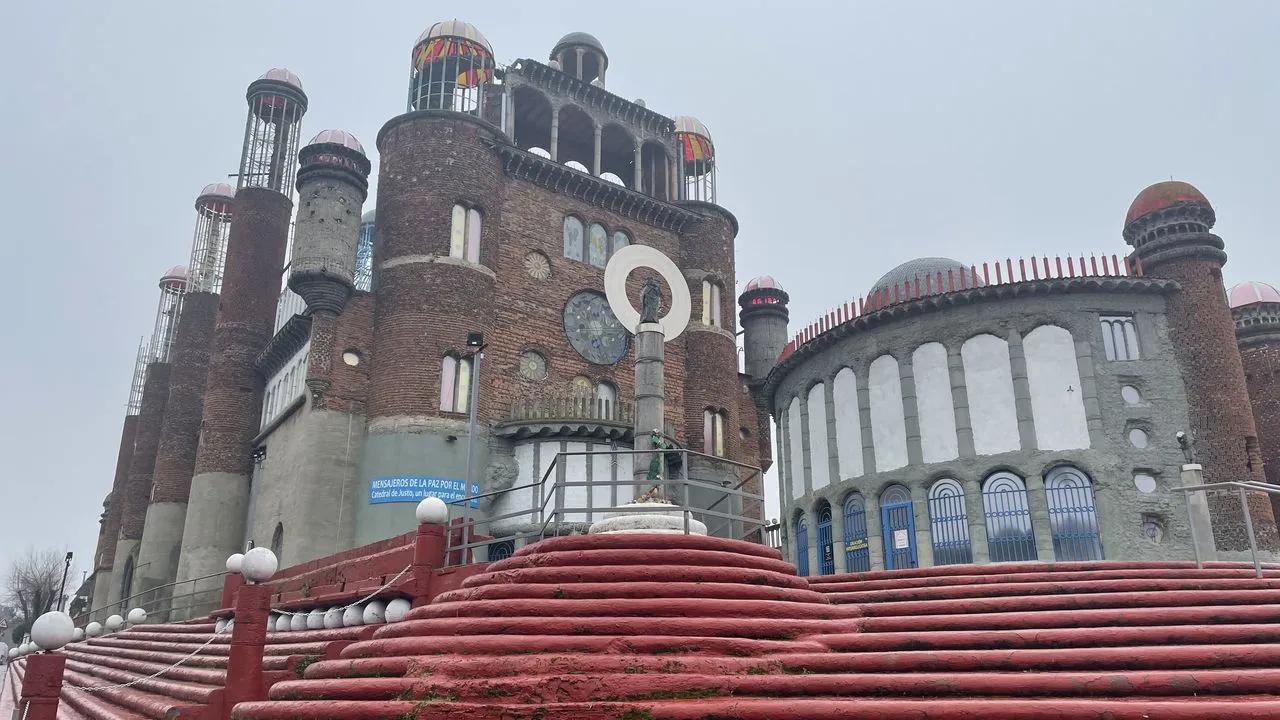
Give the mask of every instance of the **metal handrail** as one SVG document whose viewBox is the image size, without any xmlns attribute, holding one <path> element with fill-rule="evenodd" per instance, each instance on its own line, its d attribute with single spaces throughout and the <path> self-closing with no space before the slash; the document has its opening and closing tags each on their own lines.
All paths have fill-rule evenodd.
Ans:
<svg viewBox="0 0 1280 720">
<path fill-rule="evenodd" d="M 116 601 L 86 611 L 74 617 L 72 621 L 77 621 L 83 618 L 91 616 L 96 613 L 116 607 L 123 609 L 130 600 L 154 593 L 159 590 L 176 586 L 187 583 L 194 583 L 208 579 L 227 575 L 228 571 L 224 571 L 158 585 L 136 593 Z M 213 591 L 214 589 L 194 591 L 181 595 L 169 595 L 168 599 L 180 598 Z"/>
<path fill-rule="evenodd" d="M 554 479 L 548 489 L 548 481 L 562 464 L 561 457 L 603 455 L 615 460 L 620 455 L 646 455 L 656 453 L 679 453 L 683 458 L 681 478 L 664 478 L 663 484 L 680 488 L 683 499 L 675 507 L 681 511 L 684 518 L 684 531 L 688 533 L 693 514 L 720 519 L 731 529 L 736 522 L 743 527 L 756 526 L 741 537 L 759 536 L 759 541 L 764 542 L 764 520 L 714 509 L 732 496 L 764 503 L 764 494 L 744 491 L 743 486 L 759 475 L 760 469 L 752 465 L 683 448 L 668 449 L 656 449 L 558 452 L 544 471 L 540 479 L 524 484 L 464 497 L 447 503 L 464 507 L 464 516 L 451 526 L 463 531 L 460 543 L 456 542 L 454 534 L 450 533 L 447 539 L 447 562 L 453 564 L 454 552 L 459 552 L 459 562 L 465 562 L 471 549 L 519 538 L 538 538 L 546 536 L 548 528 L 554 525 L 553 532 L 558 536 L 566 515 L 590 515 L 600 509 L 591 504 L 592 493 L 588 492 L 588 507 L 572 507 L 563 505 L 563 489 L 570 487 L 636 487 L 635 479 L 564 481 Z M 541 494 L 541 502 L 530 508 L 480 519 L 470 517 L 471 504 L 482 499 L 493 498 L 521 490 L 534 488 Z M 688 477 L 690 457 L 704 458 L 713 462 L 750 472 L 734 484 L 721 484 Z M 482 523 L 492 526 L 495 522 L 529 515 L 538 525 L 530 531 L 474 541 L 475 528 Z M 689 503 L 689 489 L 710 490 L 724 495 L 706 508 L 692 507 Z M 670 512 L 654 508 L 648 512 Z"/>
<path fill-rule="evenodd" d="M 1172 491 L 1179 491 L 1185 494 L 1192 492 L 1202 492 L 1210 490 L 1235 488 L 1239 496 L 1256 577 L 1263 578 L 1262 571 L 1252 519 L 1248 505 L 1246 491 L 1262 492 L 1274 495 L 1280 495 L 1280 487 L 1247 481 L 1223 481 L 1218 482 L 1171 488 Z M 1188 501 L 1188 515 L 1191 537 L 1197 568 L 1204 568 L 1196 535 L 1195 520 L 1192 516 L 1191 505 Z"/>
</svg>

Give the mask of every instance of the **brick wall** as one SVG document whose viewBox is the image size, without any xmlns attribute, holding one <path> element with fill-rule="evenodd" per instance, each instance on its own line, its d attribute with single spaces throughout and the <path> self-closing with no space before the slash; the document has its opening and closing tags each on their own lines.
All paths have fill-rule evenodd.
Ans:
<svg viewBox="0 0 1280 720">
<path fill-rule="evenodd" d="M 259 426 L 264 381 L 254 367 L 254 360 L 266 346 L 272 335 L 292 205 L 289 199 L 277 192 L 258 188 L 243 188 L 236 195 L 236 216 L 230 231 L 220 305 L 213 338 L 195 474 L 222 472 L 247 476 L 252 472 L 251 442 Z"/>
<path fill-rule="evenodd" d="M 1266 480 L 1274 484 L 1280 484 L 1280 340 L 1242 346 L 1241 353 L 1248 390 L 1258 433 Z"/>
<path fill-rule="evenodd" d="M 103 539 L 99 546 L 97 556 L 98 560 L 97 569 L 110 570 L 114 565 L 116 542 L 119 535 L 123 505 L 124 488 L 126 484 L 135 441 L 138 419 L 138 415 L 126 415 L 123 422 L 115 472 L 111 491 L 105 504 L 106 512 L 104 516 L 101 535 Z"/>
<path fill-rule="evenodd" d="M 332 359 L 331 384 L 324 405 L 329 409 L 365 414 L 373 344 L 372 340 L 375 297 L 372 293 L 356 292 L 348 302 L 338 320 L 332 345 Z M 343 359 L 343 354 L 349 351 L 360 357 L 357 365 L 348 365 Z"/>
<path fill-rule="evenodd" d="M 219 299 L 217 294 L 206 292 L 193 292 L 185 295 L 172 351 L 169 393 L 156 454 L 151 502 L 187 502 L 194 469 L 200 429 L 212 339 Z"/>
<path fill-rule="evenodd" d="M 151 487 L 157 449 L 168 397 L 168 389 L 171 366 L 167 363 L 150 363 L 147 368 L 132 455 L 129 465 L 128 479 L 124 487 L 119 537 L 136 540 L 141 538 Z"/>
</svg>

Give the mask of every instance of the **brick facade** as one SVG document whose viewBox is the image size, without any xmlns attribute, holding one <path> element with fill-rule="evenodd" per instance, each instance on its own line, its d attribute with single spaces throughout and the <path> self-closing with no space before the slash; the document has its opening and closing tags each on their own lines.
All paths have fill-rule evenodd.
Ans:
<svg viewBox="0 0 1280 720">
<path fill-rule="evenodd" d="M 135 415 L 126 415 L 123 422 L 112 489 L 104 503 L 105 510 L 96 557 L 96 570 L 110 570 L 114 564 L 116 544 L 119 533 L 123 508 L 124 487 L 127 483 L 129 468 L 131 462 L 139 417 Z"/>
<path fill-rule="evenodd" d="M 185 295 L 171 355 L 169 394 L 156 455 L 151 502 L 187 502 L 195 464 L 214 326 L 220 297 L 210 292 L 193 292 Z"/>
<path fill-rule="evenodd" d="M 119 538 L 136 540 L 141 538 L 151 490 L 157 450 L 169 392 L 170 364 L 157 362 L 147 365 L 141 405 L 127 481 L 123 491 Z"/>
</svg>

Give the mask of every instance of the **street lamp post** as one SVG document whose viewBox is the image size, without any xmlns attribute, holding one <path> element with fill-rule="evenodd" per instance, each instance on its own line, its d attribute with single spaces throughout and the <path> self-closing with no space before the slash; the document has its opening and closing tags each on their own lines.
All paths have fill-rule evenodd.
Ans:
<svg viewBox="0 0 1280 720">
<path fill-rule="evenodd" d="M 73 552 L 68 551 L 65 556 L 64 572 L 62 577 L 62 581 L 60 587 L 58 605 L 58 611 L 62 611 L 65 598 L 65 585 L 67 576 L 69 572 L 69 568 L 73 558 Z"/>
<path fill-rule="evenodd" d="M 483 332 L 469 332 L 467 336 L 467 346 L 472 349 L 472 368 L 469 392 L 469 406 L 468 437 L 463 505 L 464 545 L 470 543 L 474 534 L 470 524 L 471 520 L 470 505 L 472 497 L 475 438 L 477 426 L 477 409 L 479 392 L 481 367 L 486 346 L 483 339 Z M 467 560 L 468 551 L 463 554 L 463 562 Z"/>
</svg>

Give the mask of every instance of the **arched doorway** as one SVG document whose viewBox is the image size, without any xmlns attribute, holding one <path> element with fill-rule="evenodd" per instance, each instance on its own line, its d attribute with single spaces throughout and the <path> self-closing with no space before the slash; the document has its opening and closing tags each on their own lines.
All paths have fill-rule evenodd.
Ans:
<svg viewBox="0 0 1280 720">
<path fill-rule="evenodd" d="M 1100 535 L 1095 500 L 1091 481 L 1085 473 L 1072 466 L 1060 466 L 1046 475 L 1046 495 L 1054 548 L 1055 559 L 1059 561 L 1077 561 L 1100 560 L 1104 558 Z"/>
<path fill-rule="evenodd" d="M 820 500 L 817 507 L 817 532 L 819 575 L 830 575 L 835 573 L 834 558 L 834 550 L 832 532 L 832 513 L 830 505 L 826 500 Z"/>
<path fill-rule="evenodd" d="M 809 541 L 807 524 L 803 515 L 799 515 L 794 522 L 794 530 L 795 562 L 799 576 L 804 577 L 809 575 L 809 566 L 808 553 Z"/>
<path fill-rule="evenodd" d="M 882 492 L 880 498 L 880 507 L 883 532 L 885 563 L 886 570 L 918 567 L 918 558 L 915 538 L 914 513 L 910 492 L 904 485 L 891 485 Z"/>
<path fill-rule="evenodd" d="M 998 472 L 987 478 L 983 485 L 983 506 L 987 530 L 990 561 L 997 562 L 1035 561 L 1037 554 L 1024 480 L 1020 477 L 1010 472 Z"/>
<path fill-rule="evenodd" d="M 855 491 L 846 498 L 843 509 L 844 523 L 844 536 L 846 559 L 846 567 L 849 572 L 870 572 L 870 563 L 869 546 L 864 497 Z"/>
</svg>

